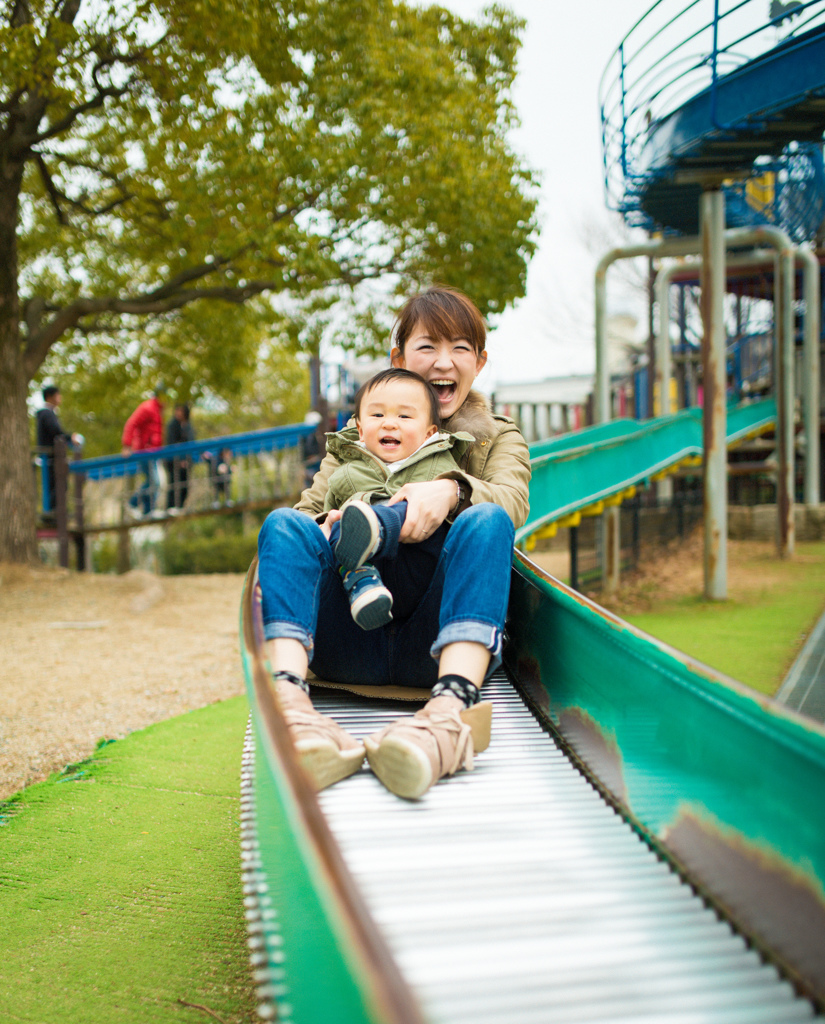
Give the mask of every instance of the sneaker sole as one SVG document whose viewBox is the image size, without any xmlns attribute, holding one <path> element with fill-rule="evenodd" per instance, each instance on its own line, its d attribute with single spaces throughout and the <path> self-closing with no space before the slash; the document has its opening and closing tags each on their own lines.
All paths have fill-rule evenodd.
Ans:
<svg viewBox="0 0 825 1024">
<path fill-rule="evenodd" d="M 412 743 L 400 738 L 387 737 L 378 745 L 366 744 L 367 758 L 371 769 L 385 787 L 394 794 L 405 799 L 418 799 L 431 787 L 434 781 L 432 767 L 429 759 L 424 751 Z"/>
<path fill-rule="evenodd" d="M 340 536 L 335 549 L 336 557 L 345 571 L 351 571 L 362 566 L 375 550 L 379 540 L 379 526 L 377 518 L 370 510 L 366 511 L 353 503 L 344 509 L 340 522 Z"/>
<path fill-rule="evenodd" d="M 297 742 L 295 747 L 299 762 L 310 778 L 316 791 L 320 791 L 353 774 L 359 770 L 364 760 L 365 749 L 361 747 L 343 751 L 331 743 L 318 743 L 311 740 Z"/>
<path fill-rule="evenodd" d="M 385 587 L 374 587 L 356 599 L 351 606 L 351 615 L 358 626 L 367 631 L 378 628 L 392 621 L 391 607 L 393 602 L 391 593 Z"/>
</svg>

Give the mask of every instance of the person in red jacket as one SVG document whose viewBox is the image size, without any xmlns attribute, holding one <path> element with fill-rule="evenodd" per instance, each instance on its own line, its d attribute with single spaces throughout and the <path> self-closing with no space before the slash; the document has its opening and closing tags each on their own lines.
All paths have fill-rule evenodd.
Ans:
<svg viewBox="0 0 825 1024">
<path fill-rule="evenodd" d="M 163 443 L 163 398 L 167 392 L 164 384 L 159 384 L 154 390 L 151 397 L 140 404 L 128 418 L 124 427 L 122 438 L 122 455 L 127 456 L 133 453 L 161 447 Z M 129 510 L 135 515 L 142 515 L 146 517 L 153 515 L 160 482 L 157 459 L 148 459 L 138 465 L 144 475 L 144 480 L 141 486 L 129 499 Z"/>
</svg>

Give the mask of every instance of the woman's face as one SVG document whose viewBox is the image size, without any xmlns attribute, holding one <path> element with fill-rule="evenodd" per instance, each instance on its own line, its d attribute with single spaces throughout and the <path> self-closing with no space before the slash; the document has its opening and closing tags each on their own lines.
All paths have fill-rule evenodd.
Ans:
<svg viewBox="0 0 825 1024">
<path fill-rule="evenodd" d="M 439 404 L 442 420 L 452 416 L 463 404 L 477 375 L 485 365 L 487 357 L 486 351 L 476 353 L 471 343 L 465 339 L 458 338 L 452 340 L 432 338 L 423 327 L 416 327 L 407 340 L 403 355 L 397 347 L 393 348 L 391 357 L 393 366 L 416 372 L 436 388 L 439 398 Z"/>
</svg>

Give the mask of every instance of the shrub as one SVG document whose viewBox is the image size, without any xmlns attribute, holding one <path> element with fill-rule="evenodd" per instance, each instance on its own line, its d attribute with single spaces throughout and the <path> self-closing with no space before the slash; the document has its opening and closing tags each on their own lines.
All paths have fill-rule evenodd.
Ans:
<svg viewBox="0 0 825 1024">
<path fill-rule="evenodd" d="M 180 537 L 170 531 L 161 544 L 159 551 L 162 570 L 166 575 L 216 573 L 235 573 L 246 572 L 257 551 L 257 533 L 217 535 L 210 537 Z"/>
</svg>

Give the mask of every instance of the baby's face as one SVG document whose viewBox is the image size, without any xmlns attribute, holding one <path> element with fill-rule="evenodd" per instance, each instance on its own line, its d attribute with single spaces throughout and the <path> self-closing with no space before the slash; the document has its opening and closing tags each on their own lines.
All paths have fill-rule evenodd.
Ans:
<svg viewBox="0 0 825 1024">
<path fill-rule="evenodd" d="M 431 421 L 430 402 L 423 386 L 414 380 L 395 380 L 382 383 L 373 388 L 363 397 L 357 424 L 360 438 L 370 452 L 388 464 L 399 461 L 414 453 L 425 440 L 437 432 L 437 428 Z"/>
</svg>

